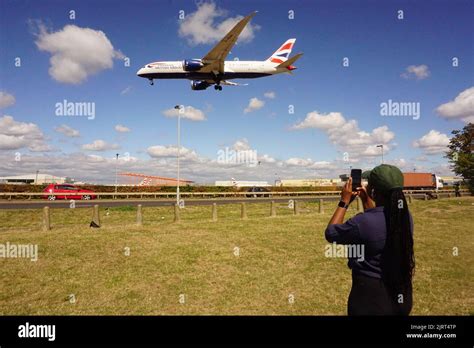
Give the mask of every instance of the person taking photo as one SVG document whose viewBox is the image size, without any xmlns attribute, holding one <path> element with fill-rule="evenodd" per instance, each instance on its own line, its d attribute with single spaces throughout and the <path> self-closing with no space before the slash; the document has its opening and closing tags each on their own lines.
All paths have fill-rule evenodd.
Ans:
<svg viewBox="0 0 474 348">
<path fill-rule="evenodd" d="M 382 164 L 370 171 L 363 173 L 363 177 L 368 179 L 368 187 L 360 187 L 353 193 L 351 177 L 341 191 L 341 199 L 325 231 L 325 236 L 328 242 L 346 245 L 364 245 L 364 258 L 349 257 L 348 265 L 352 272 L 352 286 L 348 300 L 348 315 L 409 315 L 412 308 L 412 282 L 415 266 L 413 234 L 413 221 L 403 191 L 403 174 L 396 166 Z M 361 199 L 364 209 L 364 213 L 359 214 L 343 222 L 347 208 L 358 195 Z"/>
</svg>

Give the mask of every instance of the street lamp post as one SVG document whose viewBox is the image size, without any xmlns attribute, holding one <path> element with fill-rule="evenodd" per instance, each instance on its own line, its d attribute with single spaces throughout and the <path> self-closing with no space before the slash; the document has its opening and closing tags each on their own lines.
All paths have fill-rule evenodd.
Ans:
<svg viewBox="0 0 474 348">
<path fill-rule="evenodd" d="M 180 199 L 180 120 L 181 108 L 184 106 L 178 105 L 174 106 L 176 107 L 174 108 L 178 110 L 177 131 L 177 147 L 178 145 L 177 152 L 177 180 L 176 199 L 176 203 L 179 207 Z"/>
<path fill-rule="evenodd" d="M 119 155 L 117 152 L 116 156 L 115 171 L 115 194 L 117 194 L 118 179 L 117 178 L 118 174 L 117 170 L 118 166 L 118 161 Z"/>
<path fill-rule="evenodd" d="M 382 164 L 384 163 L 384 156 L 383 158 L 384 154 L 384 145 L 382 144 L 376 146 L 381 148 Z"/>
</svg>

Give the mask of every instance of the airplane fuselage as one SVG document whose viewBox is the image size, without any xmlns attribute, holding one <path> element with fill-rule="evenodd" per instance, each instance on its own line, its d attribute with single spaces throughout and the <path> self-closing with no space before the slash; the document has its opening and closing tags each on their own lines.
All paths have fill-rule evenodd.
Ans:
<svg viewBox="0 0 474 348">
<path fill-rule="evenodd" d="M 243 79 L 256 78 L 283 73 L 289 73 L 296 68 L 292 64 L 302 56 L 302 52 L 290 58 L 291 51 L 296 39 L 294 38 L 289 39 L 266 60 L 262 61 L 241 61 L 237 60 L 229 61 L 224 60 L 230 52 L 244 28 L 257 12 L 255 11 L 242 19 L 201 59 L 186 59 L 182 61 L 161 61 L 150 63 L 138 70 L 137 76 L 148 79 L 152 86 L 155 79 L 186 79 L 191 80 L 191 90 L 204 90 L 213 85 L 215 90 L 222 90 L 222 85 L 238 86 L 243 84 L 228 81 L 232 79 Z"/>
<path fill-rule="evenodd" d="M 221 80 L 226 80 L 240 78 L 257 78 L 281 73 L 290 71 L 286 68 L 277 68 L 275 63 L 264 61 L 224 61 L 224 73 L 214 72 L 211 71 L 207 72 L 186 70 L 183 61 L 162 61 L 147 64 L 137 72 L 137 76 L 150 79 L 178 79 L 201 80 L 213 80 L 217 78 Z"/>
</svg>

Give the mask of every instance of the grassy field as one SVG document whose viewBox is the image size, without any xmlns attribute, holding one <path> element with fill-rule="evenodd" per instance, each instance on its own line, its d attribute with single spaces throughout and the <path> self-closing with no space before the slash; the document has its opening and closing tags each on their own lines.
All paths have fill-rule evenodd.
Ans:
<svg viewBox="0 0 474 348">
<path fill-rule="evenodd" d="M 247 205 L 248 220 L 240 220 L 240 205 L 218 206 L 219 221 L 211 222 L 211 207 L 186 207 L 181 212 L 181 222 L 173 224 L 173 213 L 171 207 L 143 208 L 144 226 L 135 226 L 135 209 L 130 207 L 110 209 L 108 215 L 101 209 L 102 229 L 89 229 L 92 209 L 51 209 L 52 231 L 41 232 L 41 210 L 0 210 L 0 244 L 38 244 L 39 252 L 38 262 L 17 258 L 0 258 L 0 314 L 55 315 L 123 315 L 127 314 L 152 315 L 220 314 L 227 315 L 344 315 L 352 278 L 345 259 L 324 257 L 324 229 L 335 206 L 335 202 L 326 202 L 324 214 L 318 214 L 317 204 L 304 202 L 300 216 L 294 216 L 285 204 L 277 204 L 277 218 L 269 217 L 270 208 L 268 203 Z M 416 201 L 410 206 L 415 222 L 416 274 L 414 280 L 414 306 L 412 315 L 474 315 L 474 239 L 473 230 L 474 197 L 464 197 L 429 201 Z M 453 248 L 458 248 L 459 256 L 453 256 Z M 353 207 L 348 215 L 356 213 Z"/>
</svg>

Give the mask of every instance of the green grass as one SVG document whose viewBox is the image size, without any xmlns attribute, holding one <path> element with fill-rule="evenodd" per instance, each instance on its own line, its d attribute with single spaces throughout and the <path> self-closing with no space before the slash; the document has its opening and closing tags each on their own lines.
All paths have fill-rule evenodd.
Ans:
<svg viewBox="0 0 474 348">
<path fill-rule="evenodd" d="M 347 298 L 352 282 L 346 259 L 324 257 L 324 229 L 335 206 L 335 202 L 326 202 L 324 215 L 319 214 L 317 203 L 303 203 L 298 217 L 284 204 L 277 204 L 277 218 L 269 218 L 270 208 L 269 203 L 247 204 L 248 220 L 240 220 L 240 205 L 218 205 L 218 222 L 211 222 L 211 206 L 189 206 L 181 210 L 181 221 L 174 224 L 172 207 L 143 208 L 144 227 L 135 226 L 135 208 L 110 208 L 108 216 L 101 208 L 101 229 L 88 228 L 93 209 L 51 209 L 52 231 L 41 232 L 41 210 L 0 210 L 0 243 L 38 244 L 39 258 L 36 263 L 26 259 L 0 259 L 0 314 L 61 315 L 83 314 L 114 315 L 137 314 L 141 315 L 176 314 L 346 315 Z M 414 306 L 412 314 L 427 315 L 468 315 L 474 312 L 473 278 L 474 262 L 474 241 L 472 223 L 474 198 L 466 197 L 428 201 L 415 201 L 410 208 L 415 220 L 416 274 L 414 280 Z M 71 303 L 67 297 L 73 293 L 77 302 Z M 453 256 L 453 247 L 459 248 L 459 256 Z M 179 303 L 180 295 L 184 295 L 185 303 Z M 289 302 L 289 295 L 294 296 L 294 303 Z M 348 215 L 356 213 L 353 207 Z"/>
</svg>

